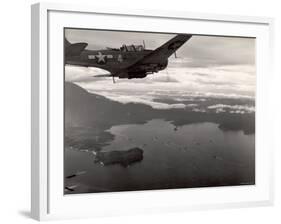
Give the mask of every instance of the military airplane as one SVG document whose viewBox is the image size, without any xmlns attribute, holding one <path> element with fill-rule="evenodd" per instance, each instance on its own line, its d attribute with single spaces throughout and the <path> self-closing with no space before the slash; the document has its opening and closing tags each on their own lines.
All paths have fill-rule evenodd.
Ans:
<svg viewBox="0 0 281 224">
<path fill-rule="evenodd" d="M 88 43 L 81 42 L 79 43 L 70 43 L 66 38 L 64 43 L 65 49 L 65 64 L 89 67 L 97 67 L 109 71 L 111 74 L 102 74 L 93 77 L 112 77 L 114 82 L 114 77 L 130 79 L 137 78 L 143 78 L 150 74 L 156 73 L 166 68 L 168 64 L 168 58 L 173 54 L 187 41 L 193 36 L 189 34 L 178 34 L 161 46 L 154 50 L 145 49 L 145 44 L 141 45 L 123 45 L 119 48 L 107 48 L 103 50 L 87 50 Z"/>
</svg>

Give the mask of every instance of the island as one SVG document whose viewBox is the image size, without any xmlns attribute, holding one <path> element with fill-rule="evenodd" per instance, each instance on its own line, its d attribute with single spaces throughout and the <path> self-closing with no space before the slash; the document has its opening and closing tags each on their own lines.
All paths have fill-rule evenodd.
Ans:
<svg viewBox="0 0 281 224">
<path fill-rule="evenodd" d="M 141 161 L 143 158 L 143 150 L 137 147 L 135 147 L 125 151 L 113 151 L 103 152 L 99 151 L 95 153 L 94 152 L 95 157 L 94 161 L 96 162 L 94 163 L 99 163 L 105 166 L 115 164 L 119 164 L 124 167 L 127 167 L 132 164 Z"/>
</svg>

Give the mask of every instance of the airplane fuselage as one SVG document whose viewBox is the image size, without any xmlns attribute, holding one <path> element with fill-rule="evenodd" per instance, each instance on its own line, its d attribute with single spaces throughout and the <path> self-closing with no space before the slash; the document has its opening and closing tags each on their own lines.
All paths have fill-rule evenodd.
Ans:
<svg viewBox="0 0 281 224">
<path fill-rule="evenodd" d="M 189 34 L 179 34 L 154 50 L 148 50 L 142 45 L 127 45 L 123 44 L 120 48 L 109 48 L 102 50 L 92 50 L 86 49 L 88 43 L 83 42 L 70 44 L 70 42 L 65 39 L 65 64 L 89 67 L 97 67 L 111 72 L 109 76 L 129 79 L 136 78 L 143 78 L 150 74 L 156 73 L 166 68 L 168 64 L 168 58 L 189 39 L 193 36 Z"/>
<path fill-rule="evenodd" d="M 168 59 L 160 59 L 152 61 L 148 63 L 143 63 L 134 67 L 130 72 L 119 72 L 117 76 L 117 71 L 124 70 L 131 66 L 144 57 L 152 52 L 152 50 L 134 51 L 126 51 L 124 52 L 120 50 L 97 50 L 99 51 L 91 50 L 83 50 L 80 55 L 73 56 L 69 56 L 65 59 L 67 64 L 90 67 L 96 67 L 107 70 L 110 68 L 111 74 L 120 78 L 144 78 L 147 74 L 151 74 L 157 72 L 166 68 L 168 64 Z"/>
</svg>

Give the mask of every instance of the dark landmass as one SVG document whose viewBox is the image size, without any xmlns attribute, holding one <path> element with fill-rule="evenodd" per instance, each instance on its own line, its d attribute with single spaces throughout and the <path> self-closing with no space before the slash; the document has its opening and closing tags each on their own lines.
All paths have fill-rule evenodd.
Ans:
<svg viewBox="0 0 281 224">
<path fill-rule="evenodd" d="M 70 192 L 74 191 L 74 189 L 70 187 L 67 187 L 66 185 L 65 190 L 66 191 L 72 191 Z"/>
<path fill-rule="evenodd" d="M 95 153 L 95 161 L 109 167 L 105 168 L 115 170 L 109 175 L 115 175 L 116 170 L 128 171 L 125 169 L 109 166 L 115 164 L 126 167 L 130 165 L 143 160 L 143 150 L 139 148 L 135 148 L 124 151 L 117 151 L 103 152 L 102 149 L 113 141 L 114 137 L 108 130 L 113 126 L 125 124 L 142 124 L 154 119 L 161 119 L 169 121 L 175 125 L 174 131 L 178 131 L 181 126 L 194 123 L 211 122 L 217 124 L 220 129 L 224 131 L 242 131 L 246 134 L 255 134 L 255 113 L 244 114 L 216 113 L 211 111 L 201 112 L 194 112 L 188 109 L 169 109 L 167 110 L 155 109 L 147 105 L 134 103 L 124 104 L 110 100 L 102 96 L 95 94 L 91 94 L 76 84 L 65 82 L 65 138 L 64 138 L 65 150 L 74 149 L 74 150 L 89 151 L 91 155 Z M 108 184 L 103 185 L 98 182 L 83 182 L 81 178 L 88 179 L 94 178 L 86 175 L 82 170 L 88 170 L 84 167 L 79 167 L 80 172 L 74 169 L 70 169 L 65 177 L 65 193 L 70 194 L 81 193 L 104 192 L 138 190 L 167 189 L 194 187 L 223 186 L 232 186 L 244 184 L 254 184 L 254 164 L 251 168 L 251 178 L 249 179 L 247 175 L 241 175 L 241 168 L 238 164 L 224 165 L 223 155 L 218 154 L 210 154 L 211 161 L 215 161 L 207 170 L 211 175 L 204 175 L 205 169 L 199 169 L 197 163 L 188 163 L 187 167 L 190 171 L 190 178 L 182 179 L 182 173 L 173 172 L 168 169 L 160 179 L 169 176 L 169 182 L 153 182 L 148 185 L 136 183 L 127 183 L 128 174 L 122 175 L 118 178 L 104 178 L 109 180 Z M 65 170 L 75 162 L 69 160 L 65 162 Z M 222 101 L 214 102 L 213 100 L 212 104 L 224 104 L 233 105 L 228 101 L 226 102 Z M 242 105 L 238 98 L 237 101 L 232 101 L 234 105 Z M 223 178 L 215 178 L 220 170 Z M 228 174 L 226 171 L 225 166 L 231 167 Z M 250 101 L 245 100 L 245 104 L 250 105 Z M 114 184 L 116 180 L 122 184 Z M 208 143 L 214 143 L 211 138 Z M 93 165 L 91 159 L 89 165 Z M 199 166 L 202 161 L 198 160 Z M 97 170 L 101 167 L 97 165 Z M 197 176 L 192 176 L 194 172 Z M 180 102 L 170 102 L 173 103 L 182 103 Z M 199 141 L 196 145 L 200 145 Z M 201 178 L 196 178 L 201 175 Z"/>
<path fill-rule="evenodd" d="M 118 164 L 123 165 L 121 166 L 126 167 L 134 163 L 141 161 L 143 158 L 143 150 L 139 148 L 135 147 L 126 151 L 117 151 L 101 152 L 97 152 L 95 156 L 95 161 L 96 163 L 100 163 L 103 165 L 108 166 L 106 165 Z"/>
<path fill-rule="evenodd" d="M 81 172 L 77 172 L 68 176 L 65 177 L 68 179 L 73 178 L 84 174 L 87 172 L 85 171 L 79 171 Z"/>
<path fill-rule="evenodd" d="M 83 126 L 79 127 L 70 127 L 66 128 L 64 141 L 65 147 L 68 147 L 80 150 L 81 151 L 97 151 L 101 150 L 104 146 L 108 145 L 114 138 L 112 134 L 108 132 L 103 129 L 96 127 L 95 126 L 91 128 L 87 127 L 81 127 Z"/>
<path fill-rule="evenodd" d="M 130 124 L 142 124 L 153 119 L 161 119 L 172 122 L 177 127 L 188 124 L 206 122 L 210 122 L 217 123 L 219 128 L 225 131 L 230 130 L 236 131 L 241 130 L 246 134 L 255 134 L 255 113 L 245 114 L 239 114 L 204 112 L 206 113 L 189 111 L 182 109 L 169 109 L 167 110 L 155 109 L 148 105 L 132 103 L 124 104 L 110 100 L 102 96 L 95 94 L 91 94 L 76 84 L 65 82 L 65 128 L 66 136 L 70 136 L 70 140 L 66 138 L 66 142 L 72 142 L 71 133 L 76 128 L 83 132 L 81 127 L 91 129 L 93 135 L 89 137 L 87 141 L 81 133 L 86 143 L 77 143 L 81 149 L 82 148 L 81 144 L 88 144 L 100 148 L 101 144 L 105 144 L 114 137 L 109 135 L 111 134 L 104 131 L 115 125 Z M 102 137 L 97 141 L 93 140 L 93 136 Z"/>
</svg>

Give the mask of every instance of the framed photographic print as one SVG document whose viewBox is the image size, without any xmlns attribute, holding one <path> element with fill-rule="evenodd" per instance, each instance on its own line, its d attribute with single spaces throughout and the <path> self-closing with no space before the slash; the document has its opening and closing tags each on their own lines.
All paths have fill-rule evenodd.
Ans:
<svg viewBox="0 0 281 224">
<path fill-rule="evenodd" d="M 133 10 L 120 9 L 116 10 L 102 9 L 80 6 L 40 3 L 32 6 L 32 215 L 37 220 L 102 216 L 197 209 L 269 205 L 273 202 L 272 177 L 272 138 L 269 132 L 271 122 L 269 100 L 271 96 L 272 64 L 272 32 L 273 20 L 269 18 L 218 15 L 194 13 Z"/>
</svg>

